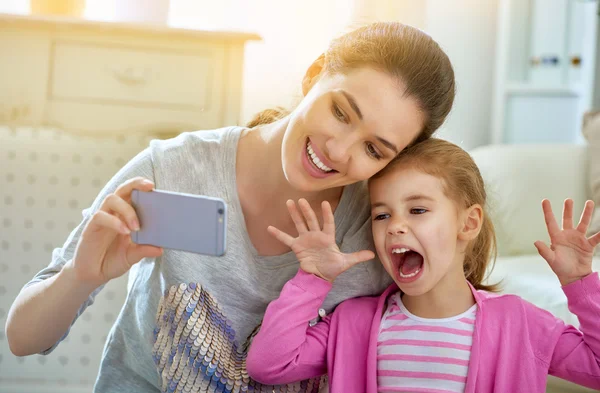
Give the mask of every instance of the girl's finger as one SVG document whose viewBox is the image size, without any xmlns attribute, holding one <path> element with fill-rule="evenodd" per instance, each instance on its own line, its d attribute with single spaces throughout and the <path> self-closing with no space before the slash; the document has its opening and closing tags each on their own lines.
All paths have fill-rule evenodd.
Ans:
<svg viewBox="0 0 600 393">
<path fill-rule="evenodd" d="M 542 202 L 542 207 L 546 224 L 550 237 L 552 238 L 560 232 L 560 230 L 553 214 L 550 201 L 545 198 Z"/>
<path fill-rule="evenodd" d="M 599 243 L 600 245 L 600 232 L 597 233 L 589 238 L 588 239 L 592 247 L 596 247 Z"/>
<path fill-rule="evenodd" d="M 309 230 L 314 231 L 319 231 L 321 230 L 319 222 L 317 217 L 314 211 L 310 205 L 307 200 L 302 198 L 298 203 L 299 204 L 304 217 L 308 225 Z"/>
<path fill-rule="evenodd" d="M 573 227 L 573 200 L 569 198 L 564 201 L 562 224 L 563 229 L 572 229 Z"/>
<path fill-rule="evenodd" d="M 294 239 L 293 237 L 286 233 L 270 225 L 267 229 L 268 233 L 287 246 L 290 247 L 292 246 Z"/>
<path fill-rule="evenodd" d="M 375 257 L 375 255 L 372 251 L 368 250 L 363 250 L 349 254 L 345 254 L 345 258 L 348 268 L 349 268 L 359 263 L 365 262 L 371 260 Z"/>
<path fill-rule="evenodd" d="M 114 213 L 121 217 L 131 231 L 136 231 L 140 229 L 139 219 L 133 206 L 116 194 L 109 194 L 104 200 L 100 206 L 100 210 L 109 213 Z"/>
<path fill-rule="evenodd" d="M 554 251 L 551 250 L 544 242 L 540 241 L 536 241 L 534 244 L 538 251 L 541 256 L 547 261 L 551 268 L 554 260 Z"/>
<path fill-rule="evenodd" d="M 288 200 L 286 203 L 287 208 L 299 234 L 304 233 L 308 231 L 306 224 L 303 218 L 299 212 L 295 202 L 292 200 Z"/>
<path fill-rule="evenodd" d="M 323 201 L 321 207 L 322 207 L 323 221 L 323 230 L 326 234 L 331 235 L 335 235 L 335 222 L 333 213 L 330 205 L 328 201 Z"/>
<path fill-rule="evenodd" d="M 580 221 L 577 227 L 577 231 L 582 232 L 580 233 L 586 234 L 588 228 L 591 221 L 592 216 L 594 208 L 594 204 L 593 201 L 589 200 L 585 203 L 584 209 L 581 216 Z"/>
</svg>

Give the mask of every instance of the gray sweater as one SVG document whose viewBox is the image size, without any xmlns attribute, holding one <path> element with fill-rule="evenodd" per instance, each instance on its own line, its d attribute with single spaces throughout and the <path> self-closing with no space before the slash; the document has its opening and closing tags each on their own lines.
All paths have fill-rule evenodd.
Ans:
<svg viewBox="0 0 600 393">
<path fill-rule="evenodd" d="M 249 379 L 245 369 L 247 348 L 269 302 L 277 298 L 284 284 L 297 273 L 299 265 L 293 252 L 267 257 L 258 255 L 248 236 L 237 192 L 235 171 L 237 143 L 243 128 L 232 127 L 217 130 L 186 133 L 166 141 L 156 140 L 120 170 L 99 194 L 91 207 L 84 212 L 84 219 L 69 237 L 63 247 L 54 251 L 51 264 L 36 275 L 28 285 L 52 277 L 72 258 L 83 228 L 106 196 L 128 179 L 139 176 L 154 180 L 157 189 L 218 197 L 224 199 L 228 206 L 227 249 L 224 257 L 213 257 L 166 249 L 160 258 L 143 260 L 130 271 L 128 296 L 107 340 L 94 392 L 165 392 L 184 391 L 203 392 L 274 391 L 273 387 L 263 386 Z M 344 187 L 341 200 L 335 212 L 336 240 L 342 252 L 352 252 L 363 249 L 373 250 L 367 190 L 364 182 Z M 328 313 L 345 298 L 379 294 L 391 281 L 378 261 L 374 260 L 354 267 L 340 276 L 322 307 Z M 323 379 L 301 382 L 275 391 L 318 391 L 324 383 Z M 92 303 L 100 287 L 79 310 L 78 316 Z M 49 354 L 58 343 L 43 353 Z"/>
</svg>

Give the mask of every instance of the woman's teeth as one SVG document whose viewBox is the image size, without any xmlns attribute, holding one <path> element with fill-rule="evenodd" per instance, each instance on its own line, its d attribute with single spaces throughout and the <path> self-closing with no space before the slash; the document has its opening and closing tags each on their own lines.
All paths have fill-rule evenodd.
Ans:
<svg viewBox="0 0 600 393">
<path fill-rule="evenodd" d="M 323 164 L 314 152 L 311 146 L 311 142 L 307 142 L 307 151 L 310 158 L 314 165 L 318 167 L 320 169 L 325 172 L 329 172 L 333 170 L 332 169 Z"/>
</svg>

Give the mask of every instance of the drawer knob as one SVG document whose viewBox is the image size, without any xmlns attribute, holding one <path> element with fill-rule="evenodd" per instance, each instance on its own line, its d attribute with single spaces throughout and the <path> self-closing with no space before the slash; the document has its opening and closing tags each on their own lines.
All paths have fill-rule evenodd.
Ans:
<svg viewBox="0 0 600 393">
<path fill-rule="evenodd" d="M 112 71 L 114 77 L 120 82 L 127 85 L 133 86 L 138 85 L 142 85 L 147 83 L 151 74 L 150 70 L 146 68 L 142 70 L 140 69 L 135 69 L 131 67 L 127 67 L 129 68 L 121 69 L 113 68 Z"/>
</svg>

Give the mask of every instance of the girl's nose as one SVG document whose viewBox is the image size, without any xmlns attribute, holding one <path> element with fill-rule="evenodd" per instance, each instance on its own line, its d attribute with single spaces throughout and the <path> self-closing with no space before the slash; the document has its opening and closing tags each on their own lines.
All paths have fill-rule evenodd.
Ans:
<svg viewBox="0 0 600 393">
<path fill-rule="evenodd" d="M 390 224 L 388 228 L 388 234 L 390 235 L 394 235 L 405 234 L 408 232 L 408 228 L 405 221 L 401 220 L 396 220 Z"/>
</svg>

